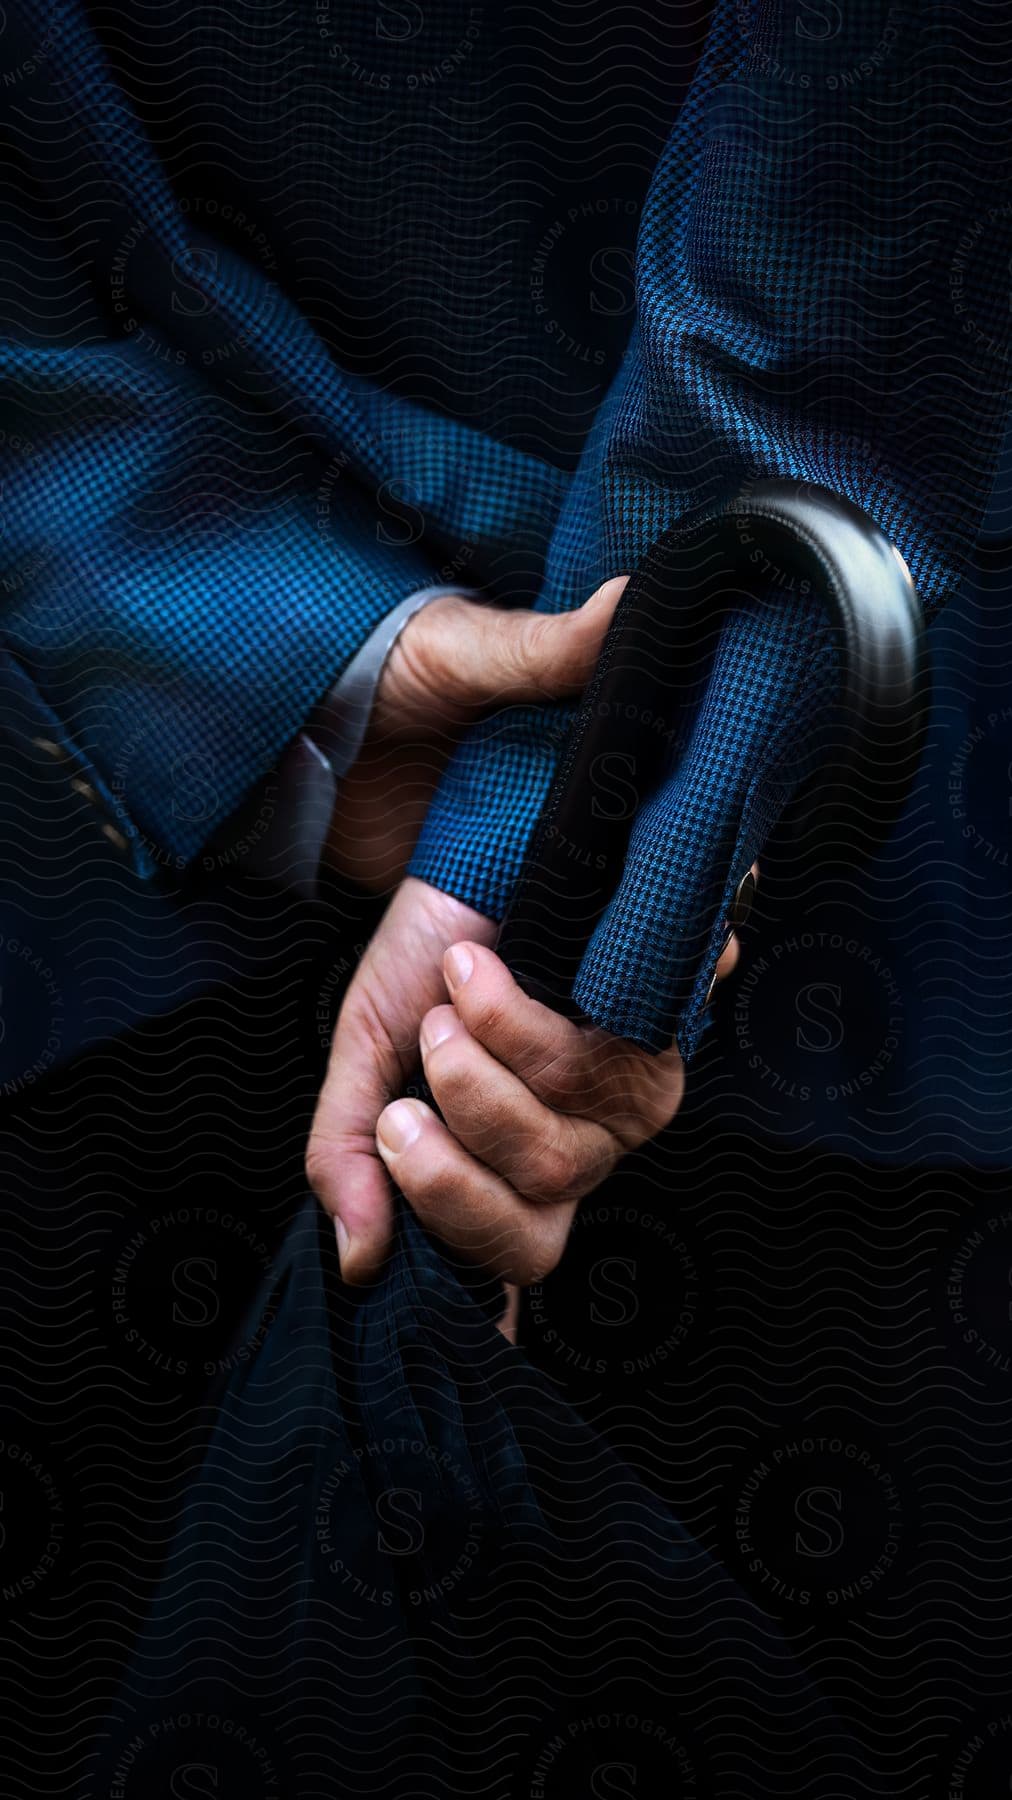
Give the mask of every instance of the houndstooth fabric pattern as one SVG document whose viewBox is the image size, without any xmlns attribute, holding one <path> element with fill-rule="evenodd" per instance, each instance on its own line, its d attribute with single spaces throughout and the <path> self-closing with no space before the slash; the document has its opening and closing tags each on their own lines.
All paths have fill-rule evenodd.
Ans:
<svg viewBox="0 0 1012 1800">
<path fill-rule="evenodd" d="M 647 197 L 637 251 L 638 331 L 572 484 L 550 547 L 544 605 L 573 605 L 588 577 L 638 567 L 660 532 L 698 504 L 724 500 L 765 475 L 794 476 L 846 495 L 871 513 L 905 557 L 930 614 L 956 589 L 989 495 L 1007 408 L 1010 337 L 1008 264 L 1011 211 L 1004 188 L 1008 97 L 996 75 L 1002 26 L 988 9 L 857 4 L 816 10 L 730 0 L 715 7 L 706 53 Z M 699 726 L 663 789 L 642 799 L 623 883 L 585 956 L 576 996 L 595 1021 L 657 1050 L 671 1039 L 664 1000 L 689 961 L 697 980 L 676 1032 L 684 1051 L 696 1048 L 728 902 L 791 791 L 784 779 L 832 698 L 832 664 L 815 599 L 789 603 L 760 621 L 741 614 L 729 623 Z M 459 885 L 491 912 L 505 906 L 519 850 L 549 783 L 557 725 L 541 733 L 531 715 L 481 726 L 461 752 L 423 834 L 413 869 L 441 885 Z M 517 828 L 488 802 L 496 783 L 488 761 L 507 769 Z"/>
<path fill-rule="evenodd" d="M 658 69 L 656 15 L 630 14 L 630 52 L 643 34 L 643 167 L 609 175 L 600 250 L 636 249 L 636 316 L 618 310 L 588 347 L 556 321 L 587 281 L 573 240 L 602 194 L 595 147 L 608 127 L 591 108 L 563 144 L 557 224 L 538 210 L 548 156 L 517 161 L 518 122 L 529 118 L 521 14 L 448 4 L 427 8 L 425 55 L 380 35 L 373 8 L 297 7 L 280 28 L 269 8 L 86 8 L 69 0 L 16 0 L 4 36 L 13 178 L 5 193 L 4 317 L 14 323 L 0 354 L 5 440 L 2 641 L 12 684 L 31 683 L 83 774 L 107 800 L 140 874 L 183 865 L 277 759 L 379 620 L 416 589 L 447 580 L 555 611 L 579 604 L 600 580 L 641 565 L 659 534 L 691 508 L 778 473 L 825 485 L 864 505 L 905 555 L 929 611 L 957 585 L 988 498 L 1008 403 L 1010 222 L 1006 176 L 1012 102 L 1002 71 L 1003 22 L 990 5 L 786 5 L 783 0 L 717 0 L 705 51 L 683 107 L 678 68 Z M 694 1000 L 677 1025 L 683 1050 L 695 1047 L 728 897 L 785 804 L 792 767 L 832 688 L 816 603 L 766 587 L 728 626 L 699 720 L 659 792 L 642 796 L 625 879 L 587 952 L 577 994 L 589 1017 L 656 1050 L 662 1044 L 663 992 L 687 962 L 695 973 Z M 505 909 L 565 734 L 566 708 L 501 711 L 472 732 L 452 760 L 417 847 L 412 872 L 496 917 Z"/>
</svg>

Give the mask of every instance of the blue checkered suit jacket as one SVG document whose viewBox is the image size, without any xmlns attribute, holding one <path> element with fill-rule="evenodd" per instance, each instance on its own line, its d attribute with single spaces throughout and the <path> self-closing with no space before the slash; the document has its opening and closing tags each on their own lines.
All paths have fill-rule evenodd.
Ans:
<svg viewBox="0 0 1012 1800">
<path fill-rule="evenodd" d="M 601 12 L 602 56 L 584 11 L 465 4 L 265 7 L 88 7 L 71 0 L 13 0 L 1 48 L 12 177 L 5 190 L 2 311 L 4 720 L 16 771 L 3 788 L 6 847 L 23 870 L 27 912 L 62 905 L 84 869 L 126 869 L 158 896 L 267 772 L 376 623 L 411 591 L 446 579 L 551 610 L 575 606 L 607 575 L 635 568 L 682 513 L 768 474 L 792 474 L 847 494 L 870 512 L 903 553 L 932 612 L 957 588 L 986 506 L 1006 417 L 1011 345 L 1008 24 L 985 0 L 916 7 L 877 0 L 717 0 L 695 76 L 694 22 L 664 5 Z M 699 978 L 680 1036 L 694 1048 L 726 900 L 782 810 L 791 766 L 830 692 L 831 660 L 813 599 L 787 591 L 728 626 L 692 739 L 638 814 L 624 883 L 587 953 L 578 996 L 593 1019 L 657 1048 L 652 999 L 661 966 L 692 952 Z M 500 712 L 470 734 L 451 763 L 414 855 L 413 872 L 495 916 L 505 907 L 564 735 L 565 708 Z M 173 981 L 150 968 L 149 998 Z"/>
</svg>

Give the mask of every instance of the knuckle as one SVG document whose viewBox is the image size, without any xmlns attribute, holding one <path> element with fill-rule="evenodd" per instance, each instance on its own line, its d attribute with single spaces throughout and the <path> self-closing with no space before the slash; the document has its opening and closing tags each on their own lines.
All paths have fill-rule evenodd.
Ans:
<svg viewBox="0 0 1012 1800">
<path fill-rule="evenodd" d="M 525 1077 L 546 1105 L 562 1112 L 583 1111 L 586 1097 L 586 1076 L 580 1059 L 571 1053 L 553 1051 L 547 1055 L 533 1052 L 527 1060 Z"/>
<path fill-rule="evenodd" d="M 469 1073 L 466 1043 L 450 1038 L 426 1053 L 424 1060 L 426 1076 L 440 1105 L 456 1111 L 474 1097 L 475 1087 L 473 1076 Z"/>
<path fill-rule="evenodd" d="M 466 1176 L 462 1177 L 456 1158 L 437 1150 L 421 1150 L 420 1145 L 412 1145 L 412 1150 L 398 1164 L 398 1182 L 414 1208 L 425 1211 L 428 1218 L 444 1227 L 473 1209 L 475 1199 L 474 1186 Z"/>
<path fill-rule="evenodd" d="M 468 1027 L 481 1042 L 501 1042 L 510 1033 L 510 1010 L 507 997 L 502 985 L 486 969 L 476 969 L 471 979 L 460 992 L 457 1005 Z"/>
<path fill-rule="evenodd" d="M 398 1163 L 397 1182 L 405 1197 L 427 1222 L 439 1225 L 444 1215 L 449 1215 L 452 1205 L 459 1194 L 459 1181 L 443 1157 L 413 1156 L 408 1152 Z"/>
<path fill-rule="evenodd" d="M 575 1158 L 563 1150 L 553 1149 L 542 1156 L 540 1169 L 539 1196 L 558 1203 L 577 1195 L 580 1171 Z"/>
<path fill-rule="evenodd" d="M 533 613 L 526 615 L 516 641 L 517 658 L 519 673 L 536 685 L 544 678 L 550 645 L 550 636 L 553 626 L 551 617 L 545 614 Z"/>
<path fill-rule="evenodd" d="M 678 1111 L 684 1088 L 684 1068 L 677 1051 L 655 1055 L 629 1047 L 605 1067 L 594 1099 L 593 1116 L 612 1134 L 621 1150 L 626 1151 L 637 1148 L 665 1128 Z"/>
<path fill-rule="evenodd" d="M 586 1159 L 580 1152 L 573 1134 L 560 1132 L 549 1141 L 541 1143 L 531 1156 L 527 1181 L 525 1190 L 529 1198 L 556 1203 L 577 1198 L 584 1189 L 587 1174 Z"/>
</svg>

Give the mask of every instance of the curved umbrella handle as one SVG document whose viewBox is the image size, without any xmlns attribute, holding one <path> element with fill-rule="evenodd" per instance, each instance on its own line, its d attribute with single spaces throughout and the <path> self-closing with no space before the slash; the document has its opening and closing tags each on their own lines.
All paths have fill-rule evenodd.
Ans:
<svg viewBox="0 0 1012 1800">
<path fill-rule="evenodd" d="M 602 801 L 602 775 L 629 773 L 641 798 L 666 776 L 666 739 L 654 728 L 657 720 L 683 719 L 701 690 L 719 631 L 730 610 L 762 592 L 807 583 L 824 606 L 837 643 L 840 676 L 835 719 L 827 720 L 827 746 L 808 813 L 805 851 L 822 857 L 830 847 L 852 860 L 881 842 L 905 801 L 920 757 L 926 716 L 926 665 L 922 611 L 907 565 L 874 521 L 853 503 L 823 488 L 774 478 L 753 486 L 724 510 L 684 521 L 661 538 L 625 590 L 599 661 L 561 755 L 499 943 L 499 951 L 526 990 L 558 1010 L 573 1013 L 571 990 L 583 952 L 620 876 L 635 808 L 617 812 Z"/>
</svg>

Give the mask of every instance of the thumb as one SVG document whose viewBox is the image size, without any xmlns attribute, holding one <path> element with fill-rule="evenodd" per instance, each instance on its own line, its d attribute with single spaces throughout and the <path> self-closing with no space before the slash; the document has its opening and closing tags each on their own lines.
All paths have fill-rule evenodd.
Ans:
<svg viewBox="0 0 1012 1800">
<path fill-rule="evenodd" d="M 476 705 L 513 704 L 565 698 L 581 693 L 591 676 L 628 576 L 611 577 L 579 608 L 556 614 L 522 610 L 475 608 L 474 634 L 466 649 L 471 653 L 458 666 L 460 680 L 468 684 L 468 699 Z"/>
<path fill-rule="evenodd" d="M 378 736 L 453 730 L 492 707 L 565 698 L 583 691 L 592 671 L 628 576 L 610 578 L 579 608 L 560 614 L 488 606 L 456 595 L 435 600 L 408 622 L 392 648 L 381 681 L 371 730 Z"/>
</svg>

